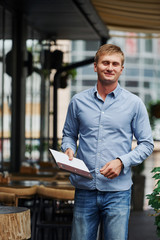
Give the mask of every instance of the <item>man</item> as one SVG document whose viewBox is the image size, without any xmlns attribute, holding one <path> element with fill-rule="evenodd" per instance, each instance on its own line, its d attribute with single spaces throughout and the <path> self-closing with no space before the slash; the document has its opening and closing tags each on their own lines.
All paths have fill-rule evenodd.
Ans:
<svg viewBox="0 0 160 240">
<path fill-rule="evenodd" d="M 147 158 L 153 151 L 153 140 L 147 112 L 145 107 L 140 98 L 124 89 L 120 87 L 118 80 L 124 68 L 124 55 L 119 47 L 111 44 L 104 44 L 97 52 L 95 56 L 94 69 L 98 77 L 96 86 L 90 89 L 77 94 L 72 99 L 70 103 L 63 131 L 62 149 L 68 156 L 71 161 L 77 149 L 77 141 L 79 137 L 79 144 L 77 152 L 77 158 L 83 160 L 89 169 L 93 177 L 92 180 L 73 174 L 70 177 L 71 183 L 76 187 L 74 213 L 72 229 L 72 240 L 96 240 L 99 222 L 103 220 L 104 240 L 126 240 L 128 235 L 128 224 L 130 209 L 131 188 L 132 184 L 131 175 L 131 167 L 139 164 Z M 133 136 L 137 139 L 137 146 L 133 151 L 131 148 Z"/>
</svg>

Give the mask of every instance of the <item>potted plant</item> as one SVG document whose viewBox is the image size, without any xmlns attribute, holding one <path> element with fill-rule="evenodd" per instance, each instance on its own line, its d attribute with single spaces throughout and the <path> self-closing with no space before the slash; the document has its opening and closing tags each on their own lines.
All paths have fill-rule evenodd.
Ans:
<svg viewBox="0 0 160 240">
<path fill-rule="evenodd" d="M 150 172 L 155 173 L 153 177 L 156 181 L 156 184 L 154 189 L 152 193 L 147 195 L 147 199 L 149 199 L 149 200 L 148 204 L 153 208 L 155 212 L 154 217 L 155 215 L 155 224 L 157 228 L 157 236 L 160 237 L 160 167 L 156 167 Z"/>
</svg>

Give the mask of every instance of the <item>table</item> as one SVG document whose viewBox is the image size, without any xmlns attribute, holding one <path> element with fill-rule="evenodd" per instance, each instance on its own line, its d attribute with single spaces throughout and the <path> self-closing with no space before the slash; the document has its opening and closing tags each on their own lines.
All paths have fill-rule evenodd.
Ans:
<svg viewBox="0 0 160 240">
<path fill-rule="evenodd" d="M 28 180 L 32 181 L 30 180 L 37 181 L 35 180 L 40 181 L 46 181 L 50 182 L 54 180 L 56 177 L 57 173 L 55 172 L 56 173 L 44 172 L 40 172 L 42 173 L 30 174 L 26 174 L 16 173 L 10 174 L 10 180 L 13 181 L 23 181 Z"/>
<path fill-rule="evenodd" d="M 29 209 L 22 207 L 12 207 L 0 206 L 0 239 L 13 240 L 20 240 L 29 239 L 31 236 L 31 230 L 30 211 Z"/>
</svg>

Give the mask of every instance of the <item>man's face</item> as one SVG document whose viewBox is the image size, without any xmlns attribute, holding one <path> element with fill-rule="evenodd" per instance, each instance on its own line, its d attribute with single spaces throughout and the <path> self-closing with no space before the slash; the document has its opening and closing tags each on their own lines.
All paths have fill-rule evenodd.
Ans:
<svg viewBox="0 0 160 240">
<path fill-rule="evenodd" d="M 104 54 L 100 56 L 98 60 L 98 63 L 94 63 L 94 71 L 97 72 L 98 77 L 98 81 L 103 85 L 109 85 L 114 84 L 117 82 L 118 82 L 119 77 L 121 74 L 124 67 L 123 68 L 122 63 L 121 56 L 118 54 L 114 54 L 110 55 Z"/>
</svg>

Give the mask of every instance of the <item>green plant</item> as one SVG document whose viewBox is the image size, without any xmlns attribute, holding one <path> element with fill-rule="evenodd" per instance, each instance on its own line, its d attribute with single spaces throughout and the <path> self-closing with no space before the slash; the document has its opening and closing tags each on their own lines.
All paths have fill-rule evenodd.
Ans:
<svg viewBox="0 0 160 240">
<path fill-rule="evenodd" d="M 60 79 L 59 80 L 59 87 L 62 88 L 66 88 L 68 84 L 68 79 L 71 78 L 73 80 L 75 80 L 75 78 L 77 74 L 77 73 L 76 69 L 72 68 L 74 69 L 70 69 L 62 72 L 61 75 Z M 65 66 L 69 65 L 67 64 L 63 65 Z"/>
<path fill-rule="evenodd" d="M 67 75 L 67 77 L 71 77 L 72 80 L 76 80 L 75 79 L 77 75 L 77 70 L 74 68 L 70 68 L 72 69 L 69 69 L 62 73 L 65 75 Z M 70 63 L 63 63 L 63 67 L 67 67 L 69 64 Z"/>
<path fill-rule="evenodd" d="M 149 199 L 149 200 L 148 204 L 153 208 L 155 212 L 154 217 L 155 215 L 155 224 L 157 227 L 157 236 L 160 237 L 160 167 L 156 167 L 150 172 L 155 173 L 153 177 L 156 181 L 157 181 L 154 189 L 152 193 L 147 195 L 147 199 Z"/>
<path fill-rule="evenodd" d="M 155 125 L 155 121 L 158 119 L 160 119 L 160 100 L 156 100 L 158 101 L 152 101 L 148 104 L 147 111 L 148 109 L 149 118 L 152 129 L 154 129 Z"/>
</svg>

